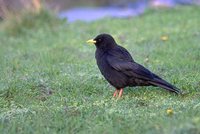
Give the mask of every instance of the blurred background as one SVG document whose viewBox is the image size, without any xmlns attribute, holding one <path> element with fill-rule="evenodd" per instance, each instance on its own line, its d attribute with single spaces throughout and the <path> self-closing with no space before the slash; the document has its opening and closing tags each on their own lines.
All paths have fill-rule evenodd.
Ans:
<svg viewBox="0 0 200 134">
<path fill-rule="evenodd" d="M 55 11 L 58 15 L 58 16 L 62 18 L 66 18 L 69 22 L 72 22 L 78 20 L 87 21 L 91 21 L 99 19 L 107 16 L 116 17 L 127 17 L 136 16 L 141 14 L 148 8 L 170 8 L 179 5 L 198 5 L 200 4 L 200 0 L 100 0 L 102 1 L 94 0 L 75 0 L 77 1 L 71 0 L 0 0 L 0 16 L 1 20 L 5 19 L 14 14 L 16 16 L 25 11 L 38 12 L 43 8 L 53 11 Z"/>
</svg>

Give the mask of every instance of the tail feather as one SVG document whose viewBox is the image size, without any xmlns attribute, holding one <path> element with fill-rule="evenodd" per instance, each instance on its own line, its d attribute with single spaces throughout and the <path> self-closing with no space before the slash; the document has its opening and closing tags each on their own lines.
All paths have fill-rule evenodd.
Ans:
<svg viewBox="0 0 200 134">
<path fill-rule="evenodd" d="M 153 80 L 148 82 L 154 86 L 157 86 L 165 89 L 171 92 L 175 92 L 176 94 L 180 94 L 181 92 L 181 90 L 171 84 L 160 78 L 156 78 Z"/>
</svg>

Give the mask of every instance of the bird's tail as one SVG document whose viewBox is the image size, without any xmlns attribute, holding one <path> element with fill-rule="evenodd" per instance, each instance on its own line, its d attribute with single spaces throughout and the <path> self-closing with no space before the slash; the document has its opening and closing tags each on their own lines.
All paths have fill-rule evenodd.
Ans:
<svg viewBox="0 0 200 134">
<path fill-rule="evenodd" d="M 173 92 L 177 94 L 180 94 L 181 92 L 181 90 L 169 83 L 162 79 L 158 77 L 159 78 L 155 78 L 154 80 L 148 82 L 154 86 L 157 86 L 165 89 L 171 92 Z"/>
</svg>

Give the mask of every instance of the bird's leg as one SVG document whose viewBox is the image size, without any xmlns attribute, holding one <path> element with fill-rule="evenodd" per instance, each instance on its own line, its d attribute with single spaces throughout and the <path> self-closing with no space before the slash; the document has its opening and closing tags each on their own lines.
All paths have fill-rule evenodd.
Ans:
<svg viewBox="0 0 200 134">
<path fill-rule="evenodd" d="M 116 97 L 119 91 L 120 90 L 116 89 L 113 95 L 113 97 Z"/>
<path fill-rule="evenodd" d="M 121 88 L 119 92 L 118 98 L 121 98 L 123 93 L 123 88 Z"/>
</svg>

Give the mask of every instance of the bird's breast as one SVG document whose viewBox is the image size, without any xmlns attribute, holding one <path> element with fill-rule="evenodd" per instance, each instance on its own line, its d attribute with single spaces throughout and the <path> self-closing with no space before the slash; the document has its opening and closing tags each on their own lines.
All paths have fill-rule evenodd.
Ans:
<svg viewBox="0 0 200 134">
<path fill-rule="evenodd" d="M 121 88 L 126 86 L 127 84 L 127 75 L 126 77 L 123 73 L 119 72 L 112 67 L 107 61 L 106 53 L 104 54 L 96 54 L 96 61 L 99 69 L 102 74 L 108 82 L 112 85 L 117 88 Z"/>
</svg>

